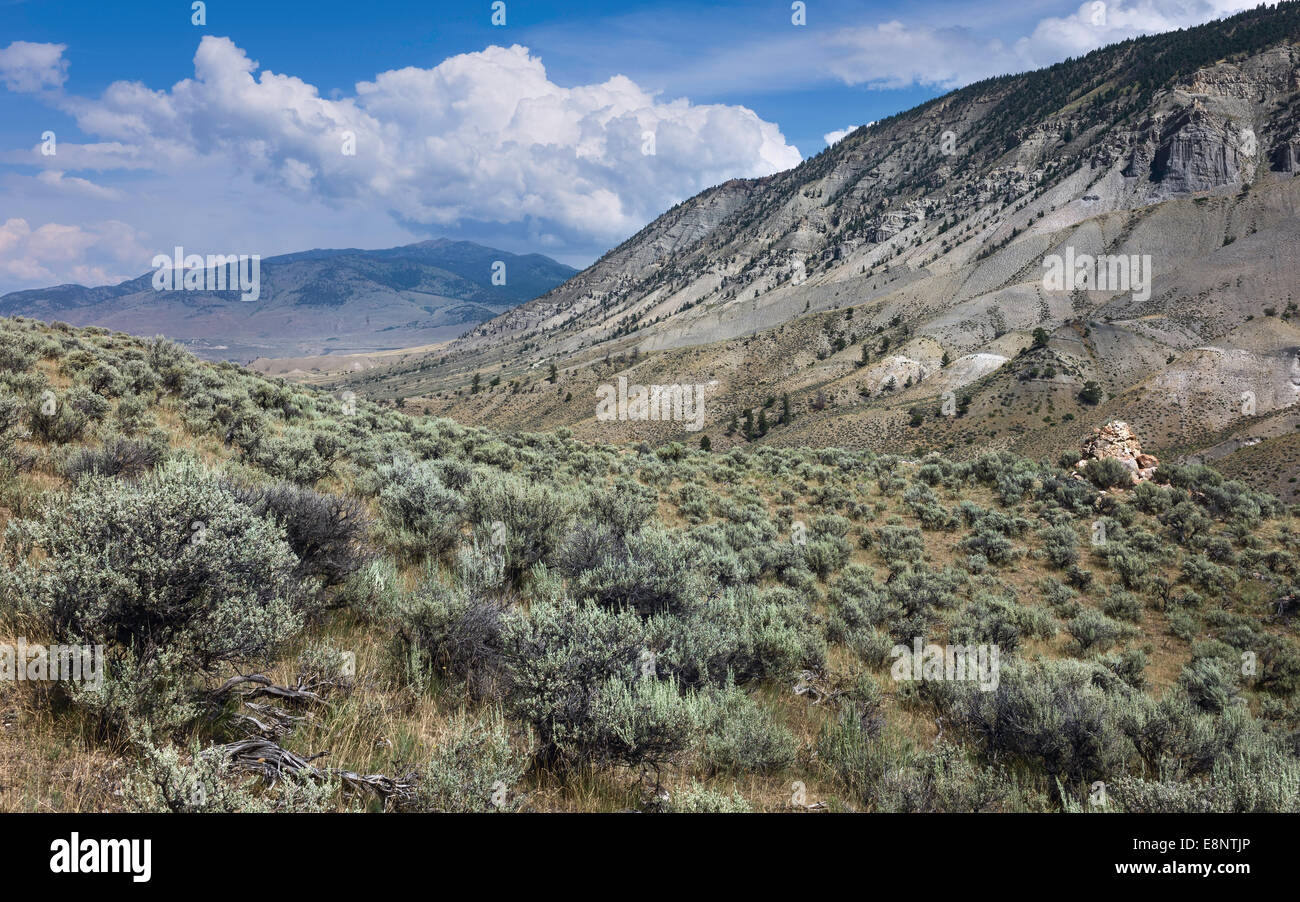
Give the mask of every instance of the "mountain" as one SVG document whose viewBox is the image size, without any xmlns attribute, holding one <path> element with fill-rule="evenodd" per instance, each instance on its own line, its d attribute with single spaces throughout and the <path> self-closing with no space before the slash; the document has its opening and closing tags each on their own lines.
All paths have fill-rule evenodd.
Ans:
<svg viewBox="0 0 1300 902">
<path fill-rule="evenodd" d="M 974 449 L 1007 448 L 1033 454 L 1077 445 L 1099 422 L 1124 418 L 1162 452 L 1212 456 L 1231 472 L 1237 449 L 1293 440 L 1300 387 L 1297 256 L 1300 235 L 1300 6 L 1292 1 L 1177 32 L 1126 41 L 1039 71 L 982 81 L 855 132 L 793 169 L 764 178 L 726 182 L 679 204 L 562 286 L 476 327 L 448 347 L 339 381 L 361 393 L 407 399 L 434 412 L 477 423 L 527 429 L 566 425 L 585 437 L 624 441 L 698 440 L 683 423 L 598 420 L 596 393 L 622 376 L 634 384 L 710 385 L 704 428 L 716 450 L 746 441 L 969 453 Z M 1097 256 L 1124 269 L 1091 283 L 1052 284 L 1052 268 Z M 1289 491 L 1294 472 L 1271 474 L 1256 466 L 1243 471 Z M 738 423 L 767 406 L 748 439 Z"/>
<path fill-rule="evenodd" d="M 246 360 L 256 357 L 367 351 L 449 340 L 473 325 L 550 290 L 577 271 L 540 254 L 516 255 L 464 241 L 438 239 L 386 250 L 313 250 L 260 260 L 260 298 L 243 302 L 238 291 L 155 291 L 152 272 L 114 286 L 87 288 L 76 284 L 16 292 L 0 297 L 0 315 L 21 315 L 66 321 L 74 325 L 95 325 L 137 334 L 161 334 L 182 341 L 204 356 Z M 493 266 L 504 263 L 504 284 L 493 284 Z"/>
</svg>

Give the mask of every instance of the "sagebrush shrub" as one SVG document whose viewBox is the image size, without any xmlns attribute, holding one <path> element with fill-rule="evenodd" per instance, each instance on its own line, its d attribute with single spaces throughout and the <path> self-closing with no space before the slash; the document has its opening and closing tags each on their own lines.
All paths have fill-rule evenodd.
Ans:
<svg viewBox="0 0 1300 902">
<path fill-rule="evenodd" d="M 692 780 L 690 785 L 673 793 L 668 804 L 668 810 L 674 813 L 691 814 L 708 814 L 749 813 L 752 809 L 751 804 L 736 790 L 729 795 L 713 790 Z"/>
<path fill-rule="evenodd" d="M 1083 469 L 1083 473 L 1097 488 L 1106 489 L 1121 487 L 1127 487 L 1133 484 L 1134 471 L 1115 458 L 1102 458 L 1087 461 Z"/>
<path fill-rule="evenodd" d="M 7 587 L 22 606 L 47 620 L 53 636 L 72 643 L 100 644 L 127 649 L 144 662 L 163 649 L 184 649 L 194 668 L 209 670 L 221 663 L 240 665 L 264 663 L 281 641 L 298 632 L 313 596 L 295 575 L 298 563 L 279 526 L 252 513 L 210 470 L 186 461 L 173 461 L 132 483 L 89 477 L 41 519 L 12 521 L 4 548 L 13 569 Z"/>
<path fill-rule="evenodd" d="M 481 474 L 466 489 L 466 513 L 470 522 L 499 540 L 508 579 L 517 586 L 535 564 L 552 562 L 565 534 L 572 515 L 573 500 L 546 485 L 532 482 L 514 474 Z"/>
<path fill-rule="evenodd" d="M 325 586 L 341 583 L 361 566 L 365 559 L 363 548 L 369 529 L 369 521 L 362 504 L 344 495 L 324 493 L 288 483 L 236 487 L 233 491 L 237 498 L 258 516 L 274 520 L 284 528 L 286 539 L 300 561 L 297 570 L 301 576 L 318 578 Z"/>
<path fill-rule="evenodd" d="M 651 528 L 627 537 L 623 542 L 611 534 L 593 566 L 574 575 L 571 590 L 577 600 L 592 600 L 605 606 L 630 607 L 644 616 L 666 612 L 683 615 L 702 603 L 712 588 L 703 571 L 704 552 L 694 542 L 660 528 Z"/>
<path fill-rule="evenodd" d="M 510 618 L 502 640 L 510 663 L 505 694 L 509 711 L 515 717 L 532 726 L 538 738 L 537 756 L 544 762 L 569 765 L 606 754 L 604 725 L 596 722 L 597 693 L 604 690 L 611 680 L 627 685 L 640 679 L 642 654 L 647 648 L 644 624 L 634 612 L 563 600 L 553 603 L 533 603 L 527 617 Z"/>
<path fill-rule="evenodd" d="M 192 746 L 185 755 L 176 747 L 158 746 L 147 740 L 139 742 L 139 759 L 122 785 L 122 797 L 129 810 L 150 813 L 263 813 L 277 812 L 316 813 L 336 810 L 339 791 L 338 781 L 306 774 L 284 773 L 271 790 L 257 787 L 253 778 L 233 773 L 229 759 L 219 747 L 203 749 Z"/>
<path fill-rule="evenodd" d="M 980 744 L 988 757 L 1007 756 L 1039 766 L 1048 776 L 1070 783 L 1105 778 L 1117 771 L 1134 750 L 1120 731 L 1112 700 L 1095 684 L 1093 667 L 1072 660 L 1043 665 L 1013 664 L 1002 668 L 999 685 L 989 693 L 969 684 L 957 684 L 959 698 L 952 712 L 958 723 Z"/>
<path fill-rule="evenodd" d="M 517 810 L 521 802 L 519 795 L 511 790 L 523 775 L 528 758 L 513 748 L 504 722 L 499 713 L 493 712 L 484 722 L 463 717 L 454 720 L 427 763 L 419 772 L 413 799 L 402 807 L 413 811 L 463 813 L 504 812 Z"/>
<path fill-rule="evenodd" d="M 1124 633 L 1119 623 L 1092 608 L 1084 608 L 1077 615 L 1066 622 L 1066 629 L 1075 640 L 1080 651 L 1085 652 L 1095 649 L 1104 651 L 1116 642 Z"/>
<path fill-rule="evenodd" d="M 1050 563 L 1061 570 L 1078 563 L 1079 558 L 1078 547 L 1078 537 L 1073 527 L 1066 523 L 1063 523 L 1040 530 L 1039 534 L 1044 544 L 1044 553 Z"/>
<path fill-rule="evenodd" d="M 795 593 L 782 587 L 758 591 L 745 587 L 728 590 L 686 618 L 666 614 L 651 618 L 646 624 L 652 647 L 657 650 L 656 667 L 689 686 L 722 685 L 729 677 L 739 684 L 766 679 L 790 680 L 792 686 L 796 674 L 803 669 L 821 669 L 826 659 L 826 640 L 818 619 Z"/>
<path fill-rule="evenodd" d="M 134 477 L 155 467 L 166 454 L 166 440 L 139 440 L 114 436 L 105 440 L 100 448 L 79 448 L 71 454 L 64 466 L 64 475 L 74 483 L 84 475 Z"/>
<path fill-rule="evenodd" d="M 453 575 L 430 570 L 415 590 L 398 597 L 388 615 L 393 626 L 401 660 L 414 671 L 411 675 L 422 681 L 426 671 L 464 684 L 472 696 L 482 698 L 498 697 L 506 675 L 505 634 L 512 603 L 508 597 L 465 579 L 456 580 Z"/>
<path fill-rule="evenodd" d="M 380 469 L 379 476 L 382 486 L 378 499 L 380 523 L 385 541 L 408 559 L 421 560 L 426 556 L 439 557 L 454 549 L 460 539 L 464 518 L 464 500 L 459 493 L 444 486 L 436 469 L 429 463 L 399 462 Z"/>
<path fill-rule="evenodd" d="M 709 716 L 705 741 L 705 758 L 713 769 L 737 774 L 777 772 L 792 764 L 798 751 L 798 744 L 791 732 L 744 692 L 732 686 L 710 699 L 713 709 Z"/>
</svg>

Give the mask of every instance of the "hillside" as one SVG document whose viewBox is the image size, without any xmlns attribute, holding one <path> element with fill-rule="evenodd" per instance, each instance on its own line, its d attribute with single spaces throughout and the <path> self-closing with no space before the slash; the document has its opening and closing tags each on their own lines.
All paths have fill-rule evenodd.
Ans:
<svg viewBox="0 0 1300 902">
<path fill-rule="evenodd" d="M 1300 223 L 1300 6 L 1292 1 L 1178 32 L 1127 41 L 1039 71 L 983 81 L 856 132 L 794 169 L 762 179 L 729 182 L 688 199 L 555 290 L 478 326 L 449 346 L 333 382 L 368 397 L 405 399 L 410 408 L 500 428 L 535 429 L 566 425 L 585 439 L 619 441 L 699 441 L 678 422 L 603 422 L 594 417 L 598 386 L 616 383 L 711 385 L 704 430 L 715 449 L 750 442 L 906 451 L 933 449 L 960 456 L 1002 447 L 1034 456 L 1078 444 L 1094 420 L 1119 417 L 1134 423 L 1153 449 L 1181 455 L 1222 452 L 1300 428 L 1296 276 Z M 1049 283 L 1050 263 L 1088 255 L 1138 261 L 1131 283 Z M 762 409 L 768 429 L 746 435 L 741 423 Z"/>
<path fill-rule="evenodd" d="M 258 356 L 287 357 L 371 351 L 448 341 L 466 328 L 547 291 L 573 274 L 575 270 L 538 254 L 519 256 L 468 242 L 440 239 L 384 250 L 315 250 L 266 258 L 260 265 L 260 295 L 256 300 L 242 301 L 239 291 L 156 291 L 152 272 L 115 286 L 92 288 L 75 285 L 15 292 L 0 297 L 0 315 L 21 315 L 103 327 L 138 334 L 165 334 L 207 357 L 247 362 Z M 503 263 L 504 284 L 493 284 L 493 265 Z"/>
<path fill-rule="evenodd" d="M 720 454 L 669 443 L 652 450 L 580 441 L 570 432 L 495 432 L 270 379 L 228 363 L 204 363 L 170 342 L 19 318 L 0 320 L 0 641 L 104 647 L 103 685 L 0 680 L 0 809 L 9 810 L 839 811 L 1300 811 L 1300 653 L 1296 628 L 1300 540 L 1293 510 L 1204 466 L 1161 464 L 1153 479 L 1131 488 L 1126 469 L 1095 462 L 1078 475 L 1007 452 L 983 452 L 966 461 L 832 448 L 737 447 Z M 973 656 L 972 672 L 944 670 L 945 647 Z M 931 643 L 940 649 L 938 671 L 904 656 Z"/>
</svg>

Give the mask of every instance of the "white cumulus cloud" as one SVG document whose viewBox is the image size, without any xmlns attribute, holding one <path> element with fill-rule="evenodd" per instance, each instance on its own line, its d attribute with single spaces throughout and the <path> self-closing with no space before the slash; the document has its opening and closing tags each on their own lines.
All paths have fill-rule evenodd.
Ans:
<svg viewBox="0 0 1300 902">
<path fill-rule="evenodd" d="M 885 89 L 900 88 L 915 84 L 944 88 L 958 87 L 988 77 L 1043 67 L 1126 39 L 1194 26 L 1257 6 L 1257 0 L 1086 0 L 1069 15 L 1040 18 L 1027 34 L 991 37 L 966 24 L 910 24 L 895 20 L 873 25 L 837 29 L 828 36 L 821 65 L 846 83 Z"/>
<path fill-rule="evenodd" d="M 94 285 L 119 282 L 140 273 L 128 268 L 146 252 L 135 230 L 124 222 L 110 220 L 82 226 L 49 222 L 34 229 L 26 219 L 14 217 L 0 224 L 0 278 L 21 285 L 43 285 L 73 283 Z"/>
<path fill-rule="evenodd" d="M 22 41 L 15 41 L 0 50 L 0 80 L 9 90 L 24 93 L 32 93 L 47 89 L 59 89 L 66 82 L 68 63 L 63 58 L 64 44 L 37 43 Z"/>
<path fill-rule="evenodd" d="M 874 120 L 867 123 L 863 126 L 848 126 L 844 128 L 833 130 L 827 133 L 823 136 L 824 140 L 828 146 L 832 146 L 859 128 L 868 127 L 875 124 Z"/>
<path fill-rule="evenodd" d="M 775 126 L 746 107 L 661 98 L 621 75 L 593 85 L 563 86 L 551 81 L 541 60 L 524 46 L 496 47 L 450 57 L 432 68 L 410 67 L 382 72 L 356 85 L 353 94 L 329 99 L 304 79 L 264 69 L 229 38 L 204 36 L 194 57 L 194 75 L 160 91 L 130 80 L 112 83 L 98 98 L 63 96 L 58 104 L 94 142 L 60 145 L 57 157 L 41 157 L 38 149 L 4 156 L 47 168 L 149 169 L 171 178 L 199 179 L 197 172 L 253 179 L 277 197 L 269 202 L 367 210 L 403 225 L 415 235 L 454 230 L 460 225 L 507 226 L 537 246 L 604 250 L 677 202 L 729 178 L 762 176 L 796 165 L 802 157 Z M 208 203 L 221 203 L 222 182 L 191 186 Z M 50 188 L 90 192 L 99 187 L 50 176 Z"/>
</svg>

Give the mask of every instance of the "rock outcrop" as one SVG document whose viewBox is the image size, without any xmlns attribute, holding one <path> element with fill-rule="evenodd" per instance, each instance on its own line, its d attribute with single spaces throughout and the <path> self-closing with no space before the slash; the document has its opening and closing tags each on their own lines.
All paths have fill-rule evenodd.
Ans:
<svg viewBox="0 0 1300 902">
<path fill-rule="evenodd" d="M 1155 456 L 1141 452 L 1139 440 L 1127 423 L 1117 420 L 1109 422 L 1102 427 L 1094 430 L 1092 435 L 1082 446 L 1082 458 L 1076 463 L 1076 471 L 1081 471 L 1090 460 L 1115 459 L 1131 471 L 1134 484 L 1150 479 L 1160 463 Z"/>
<path fill-rule="evenodd" d="M 1164 183 L 1170 195 L 1192 193 L 1242 181 L 1243 171 L 1251 160 L 1249 152 L 1256 140 L 1252 131 L 1234 131 L 1226 117 L 1213 117 L 1194 102 L 1191 108 L 1168 123 L 1165 138 L 1156 151 L 1151 166 L 1150 178 L 1154 182 Z"/>
</svg>

